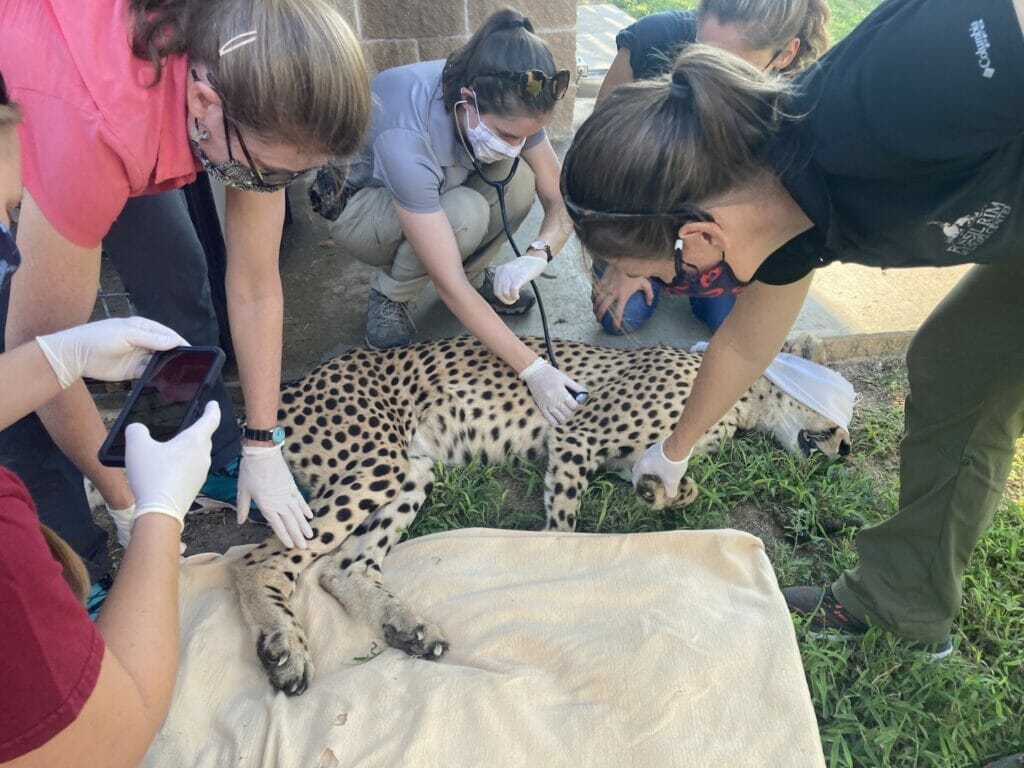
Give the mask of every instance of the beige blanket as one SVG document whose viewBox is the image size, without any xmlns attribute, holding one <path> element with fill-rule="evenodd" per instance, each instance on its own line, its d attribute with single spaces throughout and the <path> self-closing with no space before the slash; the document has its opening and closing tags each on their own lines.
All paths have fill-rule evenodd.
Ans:
<svg viewBox="0 0 1024 768">
<path fill-rule="evenodd" d="M 443 630 L 452 647 L 441 662 L 423 661 L 384 646 L 374 629 L 355 623 L 317 583 L 313 568 L 301 578 L 295 604 L 309 637 L 316 666 L 314 682 L 306 693 L 293 699 L 270 688 L 241 617 L 227 564 L 249 548 L 187 558 L 182 567 L 182 661 L 172 710 L 144 765 L 151 767 L 284 768 L 417 768 L 741 766 L 825 766 L 791 622 L 759 539 L 737 531 L 678 532 L 624 535 L 528 533 L 475 529 L 428 536 L 398 545 L 385 562 L 384 583 Z"/>
</svg>

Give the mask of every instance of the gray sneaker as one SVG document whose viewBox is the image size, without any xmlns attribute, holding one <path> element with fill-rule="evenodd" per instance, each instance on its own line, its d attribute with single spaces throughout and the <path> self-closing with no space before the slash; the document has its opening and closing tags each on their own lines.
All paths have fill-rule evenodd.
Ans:
<svg viewBox="0 0 1024 768">
<path fill-rule="evenodd" d="M 536 300 L 531 289 L 525 286 L 520 290 L 519 298 L 511 305 L 501 301 L 494 293 L 494 268 L 487 268 L 484 273 L 484 281 L 476 291 L 490 304 L 498 315 L 517 315 L 525 313 L 535 304 Z"/>
<path fill-rule="evenodd" d="M 411 342 L 416 331 L 408 309 L 408 302 L 399 302 L 391 300 L 375 289 L 371 289 L 368 300 L 366 330 L 364 339 L 367 346 L 374 350 L 378 350 L 407 345 Z"/>
</svg>

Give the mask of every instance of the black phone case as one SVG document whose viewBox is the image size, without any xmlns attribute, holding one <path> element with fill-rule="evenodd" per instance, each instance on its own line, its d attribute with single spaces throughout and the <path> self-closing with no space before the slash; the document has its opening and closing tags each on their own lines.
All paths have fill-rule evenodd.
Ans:
<svg viewBox="0 0 1024 768">
<path fill-rule="evenodd" d="M 127 426 L 126 422 L 145 386 L 152 378 L 155 370 L 165 352 L 160 352 L 156 352 L 152 357 L 144 372 L 134 385 L 121 411 L 111 427 L 98 453 L 99 462 L 104 466 L 124 468 L 125 464 L 125 456 L 111 453 L 112 444 L 115 436 Z M 219 376 L 225 360 L 225 353 L 218 347 L 188 347 L 189 350 L 216 353 L 203 381 L 189 405 L 181 424 L 176 431 L 175 436 L 193 424 L 201 414 L 200 410 L 211 388 Z M 183 348 L 179 347 L 166 352 L 175 352 Z"/>
</svg>

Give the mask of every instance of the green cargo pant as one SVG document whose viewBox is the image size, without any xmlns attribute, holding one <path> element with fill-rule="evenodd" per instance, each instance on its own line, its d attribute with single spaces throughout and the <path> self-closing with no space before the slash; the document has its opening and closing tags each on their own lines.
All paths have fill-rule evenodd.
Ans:
<svg viewBox="0 0 1024 768">
<path fill-rule="evenodd" d="M 906 426 L 901 448 L 899 512 L 888 521 L 862 530 L 857 539 L 859 566 L 844 573 L 833 586 L 834 595 L 856 616 L 867 619 L 909 640 L 935 643 L 948 637 L 962 600 L 962 577 L 972 552 L 993 517 L 1008 477 L 1017 438 L 1024 432 L 1024 253 L 1014 258 L 973 268 L 929 316 L 912 341 L 907 356 L 910 390 L 906 405 Z"/>
</svg>

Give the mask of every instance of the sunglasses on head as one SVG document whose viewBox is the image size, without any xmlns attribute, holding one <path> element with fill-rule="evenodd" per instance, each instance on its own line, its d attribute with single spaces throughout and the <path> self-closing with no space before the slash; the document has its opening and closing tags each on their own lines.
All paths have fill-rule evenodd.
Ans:
<svg viewBox="0 0 1024 768">
<path fill-rule="evenodd" d="M 529 70 L 522 72 L 504 72 L 482 73 L 473 78 L 488 77 L 514 81 L 516 94 L 523 100 L 529 102 L 541 97 L 547 89 L 555 100 L 561 100 L 566 94 L 570 81 L 570 71 L 566 69 L 561 69 L 553 75 L 548 75 L 539 70 Z"/>
<path fill-rule="evenodd" d="M 683 206 L 677 209 L 668 211 L 642 211 L 596 210 L 583 207 L 570 200 L 567 195 L 563 195 L 565 205 L 574 223 L 578 225 L 588 221 L 595 222 L 602 222 L 627 221 L 648 218 L 659 218 L 676 220 L 681 224 L 692 221 L 713 221 L 711 214 L 698 206 Z"/>
</svg>

